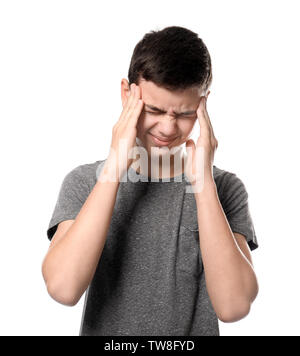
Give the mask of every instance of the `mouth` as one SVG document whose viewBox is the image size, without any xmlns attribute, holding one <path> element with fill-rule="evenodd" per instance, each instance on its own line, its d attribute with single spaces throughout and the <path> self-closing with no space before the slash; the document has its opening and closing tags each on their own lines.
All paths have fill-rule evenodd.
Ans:
<svg viewBox="0 0 300 356">
<path fill-rule="evenodd" d="M 156 145 L 161 146 L 167 146 L 171 144 L 177 137 L 173 139 L 168 141 L 164 140 L 161 139 L 149 133 L 150 137 L 151 135 L 152 140 Z"/>
</svg>

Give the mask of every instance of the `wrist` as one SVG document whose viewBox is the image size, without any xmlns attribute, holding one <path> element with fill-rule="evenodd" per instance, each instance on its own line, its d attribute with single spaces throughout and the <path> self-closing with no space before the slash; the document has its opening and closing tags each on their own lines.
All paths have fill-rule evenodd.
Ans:
<svg viewBox="0 0 300 356">
<path fill-rule="evenodd" d="M 217 187 L 214 180 L 213 179 L 209 180 L 208 179 L 203 182 L 205 183 L 200 186 L 198 185 L 194 185 L 192 186 L 196 202 L 198 203 L 209 200 L 219 194 L 217 192 Z"/>
<path fill-rule="evenodd" d="M 110 158 L 108 158 L 105 163 L 98 179 L 98 181 L 104 182 L 107 183 L 120 183 L 119 172 L 119 168 L 116 163 L 115 161 Z"/>
</svg>

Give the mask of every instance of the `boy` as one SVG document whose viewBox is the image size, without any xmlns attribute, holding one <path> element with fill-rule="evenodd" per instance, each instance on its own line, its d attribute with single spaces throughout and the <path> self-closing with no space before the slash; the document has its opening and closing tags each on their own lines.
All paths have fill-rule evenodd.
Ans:
<svg viewBox="0 0 300 356">
<path fill-rule="evenodd" d="M 174 26 L 146 34 L 134 49 L 128 74 L 129 82 L 122 78 L 121 87 L 123 110 L 112 131 L 111 149 L 107 159 L 80 165 L 67 174 L 62 184 L 59 195 L 47 232 L 51 244 L 43 262 L 42 271 L 48 291 L 52 298 L 65 305 L 75 305 L 86 290 L 80 335 L 131 335 L 184 336 L 219 335 L 218 320 L 233 322 L 246 316 L 258 292 L 258 286 L 249 251 L 258 247 L 256 236 L 248 206 L 248 194 L 242 181 L 235 174 L 213 166 L 214 152 L 218 146 L 206 108 L 206 103 L 212 78 L 210 55 L 202 40 L 193 32 L 181 27 Z M 196 144 L 189 137 L 197 120 L 200 126 L 200 135 Z M 129 150 L 140 148 L 141 161 L 127 154 Z M 189 151 L 187 156 L 182 149 L 184 143 Z M 204 153 L 199 156 L 195 151 Z"/>
</svg>

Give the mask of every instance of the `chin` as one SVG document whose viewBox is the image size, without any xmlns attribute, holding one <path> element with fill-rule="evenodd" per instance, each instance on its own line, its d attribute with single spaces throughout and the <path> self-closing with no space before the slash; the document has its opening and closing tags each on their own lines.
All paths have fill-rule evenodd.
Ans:
<svg viewBox="0 0 300 356">
<path fill-rule="evenodd" d="M 182 137 L 178 142 L 177 140 L 179 139 L 175 139 L 174 142 L 170 143 L 170 146 L 164 146 L 156 145 L 151 138 L 149 134 L 144 134 L 146 135 L 142 137 L 145 139 L 141 140 L 141 139 L 137 137 L 136 140 L 137 145 L 140 146 L 144 147 L 147 151 L 150 156 L 151 152 L 151 148 L 156 148 L 158 149 L 158 153 L 156 154 L 160 155 L 165 154 L 168 150 L 175 149 L 175 148 L 180 149 L 183 144 L 188 140 L 186 139 L 182 140 Z"/>
</svg>

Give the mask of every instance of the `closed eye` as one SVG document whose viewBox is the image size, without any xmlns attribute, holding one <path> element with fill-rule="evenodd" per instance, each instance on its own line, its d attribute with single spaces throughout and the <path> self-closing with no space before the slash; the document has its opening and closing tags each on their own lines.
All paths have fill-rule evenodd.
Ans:
<svg viewBox="0 0 300 356">
<path fill-rule="evenodd" d="M 176 115 L 180 117 L 191 118 L 193 119 L 194 118 L 194 114 L 185 114 L 187 115 L 181 114 L 183 115 Z M 161 112 L 157 112 L 145 111 L 147 113 L 154 115 L 159 115 L 163 114 Z"/>
<path fill-rule="evenodd" d="M 159 112 L 154 112 L 146 111 L 144 112 L 152 114 L 157 115 L 162 114 Z"/>
</svg>

